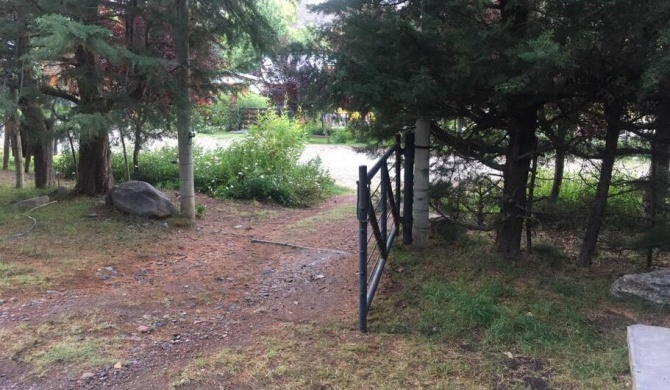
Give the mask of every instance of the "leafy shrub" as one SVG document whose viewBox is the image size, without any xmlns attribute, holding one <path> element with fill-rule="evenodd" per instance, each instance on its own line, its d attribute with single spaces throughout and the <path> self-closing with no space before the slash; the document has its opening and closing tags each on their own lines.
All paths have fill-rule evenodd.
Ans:
<svg viewBox="0 0 670 390">
<path fill-rule="evenodd" d="M 237 198 L 271 199 L 285 205 L 306 205 L 322 197 L 327 192 L 327 188 L 332 182 L 321 166 L 320 160 L 313 160 L 304 165 L 299 164 L 299 157 L 302 152 L 306 138 L 303 130 L 298 124 L 272 112 L 268 112 L 259 119 L 258 125 L 251 125 L 249 136 L 243 140 L 235 143 L 228 150 L 219 150 L 206 157 L 200 169 L 200 164 L 195 168 L 207 173 L 197 175 L 200 179 L 196 185 L 199 190 L 206 190 L 214 196 Z"/>
<path fill-rule="evenodd" d="M 243 94 L 238 97 L 238 104 L 239 108 L 267 108 L 269 104 L 269 98 L 253 93 L 246 93 L 248 94 Z"/>
<path fill-rule="evenodd" d="M 340 130 L 333 131 L 329 139 L 329 142 L 335 144 L 345 144 L 351 140 L 352 136 L 348 130 L 344 129 L 340 129 Z"/>
<path fill-rule="evenodd" d="M 320 136 L 324 135 L 323 128 L 323 126 L 320 120 L 316 119 L 312 120 L 310 120 L 304 123 L 303 125 L 305 132 L 309 135 L 315 135 Z"/>
<path fill-rule="evenodd" d="M 132 180 L 145 181 L 160 187 L 165 188 L 175 189 L 179 187 L 179 174 L 178 153 L 175 147 L 164 147 L 156 151 L 140 153 L 139 167 L 131 168 L 131 176 Z M 112 167 L 114 175 L 116 181 L 122 181 L 124 177 L 125 167 L 122 153 L 114 153 L 112 160 Z M 193 148 L 194 158 L 202 153 L 201 148 Z"/>
<path fill-rule="evenodd" d="M 201 148 L 194 148 L 194 180 L 196 190 L 218 197 L 226 197 L 238 199 L 270 199 L 284 205 L 295 206 L 307 205 L 324 197 L 332 188 L 332 183 L 318 158 L 303 164 L 299 164 L 299 158 L 303 150 L 306 137 L 301 127 L 297 123 L 269 112 L 260 118 L 259 123 L 251 127 L 249 136 L 227 148 L 204 152 Z M 163 188 L 178 188 L 179 178 L 178 154 L 176 148 L 165 147 L 157 151 L 145 152 L 140 155 L 140 166 L 131 172 L 131 179 L 145 181 Z M 113 156 L 113 172 L 116 181 L 123 181 L 125 173 L 123 157 L 120 153 Z"/>
<path fill-rule="evenodd" d="M 54 157 L 53 165 L 54 171 L 59 173 L 60 177 L 67 179 L 74 179 L 75 175 L 76 169 L 69 146 L 65 146 L 62 150 L 60 155 Z M 76 155 L 77 159 L 79 158 L 78 153 Z"/>
</svg>

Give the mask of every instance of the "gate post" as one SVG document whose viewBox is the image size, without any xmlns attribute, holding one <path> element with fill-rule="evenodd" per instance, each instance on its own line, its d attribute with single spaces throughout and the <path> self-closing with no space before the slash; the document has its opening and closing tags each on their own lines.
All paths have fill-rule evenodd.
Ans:
<svg viewBox="0 0 670 390">
<path fill-rule="evenodd" d="M 402 220 L 403 240 L 403 244 L 409 245 L 412 244 L 413 214 L 413 198 L 414 176 L 414 156 L 415 152 L 414 133 L 408 131 L 405 135 L 404 158 L 405 156 L 404 167 L 403 211 Z"/>
<path fill-rule="evenodd" d="M 368 312 L 367 293 L 367 243 L 368 235 L 367 231 L 369 208 L 369 193 L 367 174 L 367 166 L 361 165 L 359 168 L 357 217 L 359 221 L 359 329 L 362 333 L 367 331 L 367 316 Z"/>
<path fill-rule="evenodd" d="M 401 135 L 399 132 L 395 137 L 395 145 L 396 149 L 395 156 L 396 161 L 395 162 L 395 203 L 397 208 L 400 209 L 401 205 L 401 197 L 402 179 L 401 177 L 402 173 L 403 151 L 401 143 L 402 139 Z"/>
</svg>

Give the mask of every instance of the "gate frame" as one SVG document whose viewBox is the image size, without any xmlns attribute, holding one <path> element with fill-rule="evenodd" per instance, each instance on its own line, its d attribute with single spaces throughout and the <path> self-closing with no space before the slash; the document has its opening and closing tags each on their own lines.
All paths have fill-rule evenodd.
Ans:
<svg viewBox="0 0 670 390">
<path fill-rule="evenodd" d="M 402 225 L 403 243 L 407 245 L 412 244 L 413 203 L 414 134 L 408 131 L 405 135 L 405 147 L 401 145 L 402 138 L 400 134 L 396 134 L 394 146 L 388 149 L 380 159 L 368 170 L 366 165 L 359 166 L 359 171 L 357 209 L 359 224 L 359 329 L 362 333 L 367 331 L 367 317 L 394 240 Z M 373 271 L 371 282 L 368 286 L 368 224 L 371 224 L 373 234 L 380 256 Z M 381 171 L 380 194 L 381 208 L 379 221 L 376 215 L 371 197 L 370 186 L 373 178 Z M 388 159 L 395 154 L 395 182 L 391 184 Z M 391 207 L 392 223 L 392 230 L 388 230 L 388 209 L 389 203 Z M 401 175 L 404 167 L 404 177 Z M 400 208 L 402 200 L 402 211 Z"/>
</svg>

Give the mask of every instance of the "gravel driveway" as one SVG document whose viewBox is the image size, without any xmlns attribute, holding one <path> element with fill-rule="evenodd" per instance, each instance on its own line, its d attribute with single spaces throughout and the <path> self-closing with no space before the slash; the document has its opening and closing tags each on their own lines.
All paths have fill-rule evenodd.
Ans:
<svg viewBox="0 0 670 390">
<path fill-rule="evenodd" d="M 352 147 L 343 145 L 307 145 L 307 146 L 301 157 L 301 161 L 306 161 L 320 156 L 324 167 L 328 169 L 331 177 L 335 180 L 337 184 L 350 188 L 356 188 L 356 183 L 358 179 L 358 168 L 361 164 L 370 167 L 376 162 L 376 158 L 373 158 L 364 153 L 358 153 Z"/>
</svg>

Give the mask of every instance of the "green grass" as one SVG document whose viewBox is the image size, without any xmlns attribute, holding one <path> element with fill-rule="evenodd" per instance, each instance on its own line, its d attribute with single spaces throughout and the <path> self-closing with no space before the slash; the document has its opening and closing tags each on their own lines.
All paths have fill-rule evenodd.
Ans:
<svg viewBox="0 0 670 390">
<path fill-rule="evenodd" d="M 541 362 L 551 370 L 551 376 L 540 370 L 527 374 L 545 381 L 552 388 L 625 388 L 622 383 L 628 380 L 625 334 L 626 320 L 614 329 L 599 329 L 594 319 L 603 307 L 621 305 L 609 298 L 608 290 L 611 280 L 606 277 L 584 277 L 579 273 L 558 273 L 550 261 L 538 256 L 525 263 L 511 262 L 487 253 L 487 247 L 480 244 L 480 238 L 462 238 L 421 253 L 406 251 L 400 247 L 394 249 L 392 263 L 385 286 L 378 294 L 369 323 L 372 332 L 395 334 L 399 337 L 417 339 L 451 349 L 464 345 L 480 354 L 486 362 L 475 368 L 483 382 L 494 383 L 501 381 L 515 389 L 514 376 L 494 364 L 497 360 L 504 367 L 507 355 Z M 549 257 L 554 258 L 561 254 L 552 252 Z M 566 260 L 552 260 L 561 263 Z"/>
</svg>

